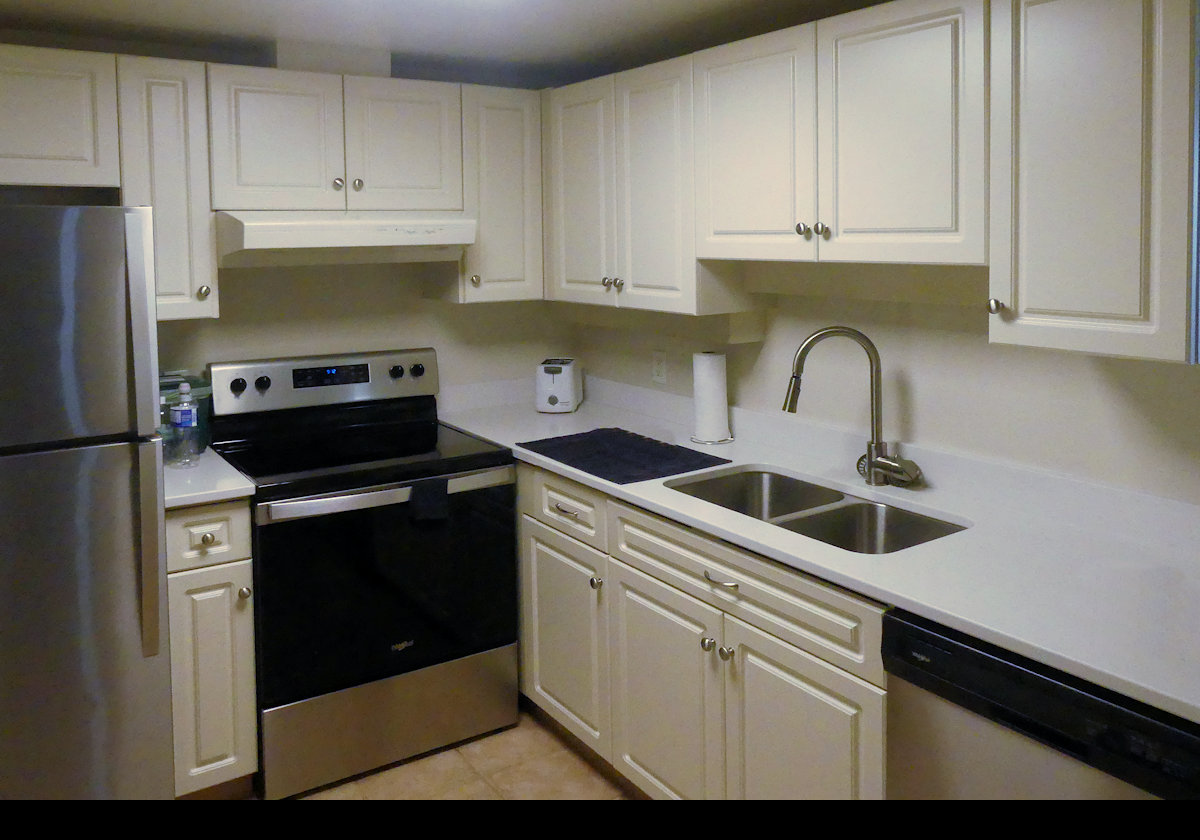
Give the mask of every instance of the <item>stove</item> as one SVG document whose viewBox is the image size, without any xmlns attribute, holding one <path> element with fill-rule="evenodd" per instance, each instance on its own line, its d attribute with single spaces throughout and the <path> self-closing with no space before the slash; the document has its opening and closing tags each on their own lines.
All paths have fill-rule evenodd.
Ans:
<svg viewBox="0 0 1200 840">
<path fill-rule="evenodd" d="M 211 364 L 213 448 L 253 481 L 256 657 L 261 752 L 257 787 L 265 798 L 284 798 L 517 722 L 516 634 L 517 620 L 515 473 L 512 451 L 440 423 L 437 416 L 438 368 L 432 347 L 394 351 Z"/>
</svg>

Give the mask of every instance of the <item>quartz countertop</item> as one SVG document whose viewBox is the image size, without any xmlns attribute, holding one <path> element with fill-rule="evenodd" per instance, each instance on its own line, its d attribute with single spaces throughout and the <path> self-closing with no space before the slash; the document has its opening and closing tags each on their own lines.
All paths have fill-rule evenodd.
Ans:
<svg viewBox="0 0 1200 840">
<path fill-rule="evenodd" d="M 167 510 L 194 505 L 215 503 L 253 496 L 255 486 L 252 481 L 230 465 L 209 447 L 200 457 L 195 465 L 184 467 L 169 465 L 164 466 L 164 488 L 165 506 Z"/>
<path fill-rule="evenodd" d="M 517 459 L 553 471 L 625 501 L 886 604 L 900 607 L 1200 724 L 1200 650 L 1192 608 L 1200 599 L 1200 507 L 1020 466 L 922 448 L 901 446 L 900 453 L 922 466 L 927 484 L 915 489 L 867 486 L 854 470 L 867 434 L 810 425 L 782 412 L 768 414 L 732 411 L 733 442 L 706 446 L 690 441 L 691 401 L 628 386 L 588 382 L 596 392 L 574 414 L 538 414 L 531 400 L 519 405 L 466 406 L 441 413 L 442 422 L 514 449 Z M 865 498 L 882 501 L 967 526 L 963 531 L 890 554 L 868 555 L 844 550 L 682 494 L 664 485 L 679 476 L 619 485 L 592 476 L 521 447 L 520 443 L 603 427 L 616 427 L 732 460 L 733 465 L 761 464 Z"/>
</svg>

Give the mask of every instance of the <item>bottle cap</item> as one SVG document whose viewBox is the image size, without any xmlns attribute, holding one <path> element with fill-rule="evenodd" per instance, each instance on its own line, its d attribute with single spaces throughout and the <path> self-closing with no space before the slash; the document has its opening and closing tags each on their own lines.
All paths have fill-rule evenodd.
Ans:
<svg viewBox="0 0 1200 840">
<path fill-rule="evenodd" d="M 178 388 L 179 394 L 185 394 L 190 393 L 191 388 L 190 383 L 184 382 L 179 384 Z"/>
</svg>

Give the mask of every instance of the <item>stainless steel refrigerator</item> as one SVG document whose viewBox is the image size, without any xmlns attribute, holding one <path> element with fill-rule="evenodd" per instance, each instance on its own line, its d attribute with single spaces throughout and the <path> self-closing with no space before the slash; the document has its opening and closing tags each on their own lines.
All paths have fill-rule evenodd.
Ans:
<svg viewBox="0 0 1200 840">
<path fill-rule="evenodd" d="M 57 798 L 168 798 L 173 796 L 173 759 L 162 493 L 162 443 L 158 437 L 157 358 L 150 209 L 88 206 L 0 206 L 0 505 L 0 799 Z"/>
</svg>

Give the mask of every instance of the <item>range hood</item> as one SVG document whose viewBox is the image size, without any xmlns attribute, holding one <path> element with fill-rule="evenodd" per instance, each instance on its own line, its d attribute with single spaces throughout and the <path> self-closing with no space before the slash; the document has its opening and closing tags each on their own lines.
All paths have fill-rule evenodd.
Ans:
<svg viewBox="0 0 1200 840">
<path fill-rule="evenodd" d="M 477 222 L 473 219 L 455 218 L 424 218 L 410 212 L 362 211 L 220 211 L 215 213 L 219 264 L 223 267 L 243 267 L 273 265 L 305 265 L 339 263 L 421 262 L 459 261 L 465 248 L 475 242 Z"/>
</svg>

